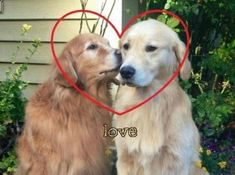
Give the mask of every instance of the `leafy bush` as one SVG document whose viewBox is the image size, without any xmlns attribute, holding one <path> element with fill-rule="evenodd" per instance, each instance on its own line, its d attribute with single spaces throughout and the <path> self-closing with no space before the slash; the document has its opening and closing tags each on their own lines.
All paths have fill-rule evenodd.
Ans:
<svg viewBox="0 0 235 175">
<path fill-rule="evenodd" d="M 5 175 L 10 174 L 14 171 L 16 160 L 15 152 L 14 150 L 15 140 L 18 134 L 20 133 L 23 121 L 24 111 L 24 107 L 27 100 L 22 95 L 22 91 L 26 88 L 28 83 L 22 80 L 21 79 L 22 75 L 27 69 L 27 64 L 29 63 L 25 63 L 17 66 L 15 70 L 10 67 L 6 73 L 6 77 L 5 81 L 0 81 L 0 141 L 0 173 Z M 25 56 L 26 62 L 34 55 L 40 45 L 40 41 L 35 39 L 32 44 Z M 23 41 L 23 39 L 17 46 L 15 51 L 12 55 L 12 65 L 15 65 L 17 53 L 20 51 Z M 31 25 L 23 24 L 21 31 L 21 36 L 24 37 L 31 28 Z"/>
<path fill-rule="evenodd" d="M 4 153 L 2 160 L 1 158 L 0 166 L 0 170 L 3 170 L 3 175 L 7 175 L 11 174 L 15 172 L 15 166 L 17 162 L 16 153 L 13 151 L 8 151 L 5 155 Z"/>
</svg>

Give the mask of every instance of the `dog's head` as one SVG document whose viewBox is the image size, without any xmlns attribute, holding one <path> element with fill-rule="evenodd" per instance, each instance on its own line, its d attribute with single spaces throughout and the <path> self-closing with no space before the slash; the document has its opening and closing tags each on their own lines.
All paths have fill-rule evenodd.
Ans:
<svg viewBox="0 0 235 175">
<path fill-rule="evenodd" d="M 71 79 L 81 88 L 85 88 L 86 85 L 91 84 L 95 85 L 95 83 L 102 80 L 106 80 L 113 79 L 117 74 L 121 64 L 121 54 L 118 50 L 111 48 L 108 41 L 100 36 L 95 34 L 81 34 L 73 39 L 67 44 L 60 57 L 59 56 L 59 61 L 63 69 L 69 77 Z M 65 86 L 70 86 L 58 71 L 56 71 L 56 75 L 54 76 L 56 83 Z"/>
<path fill-rule="evenodd" d="M 120 74 L 119 79 L 125 84 L 132 86 L 140 86 L 138 87 L 148 86 L 155 78 L 160 80 L 169 78 L 182 60 L 185 51 L 185 47 L 184 43 L 180 40 L 178 36 L 174 31 L 164 24 L 155 20 L 150 20 L 143 21 L 134 25 L 127 31 L 123 37 L 120 42 L 120 46 L 122 54 L 123 59 L 123 63 L 120 69 Z M 191 68 L 190 63 L 187 58 L 180 72 L 181 79 L 187 80 L 190 76 L 190 72 Z"/>
</svg>

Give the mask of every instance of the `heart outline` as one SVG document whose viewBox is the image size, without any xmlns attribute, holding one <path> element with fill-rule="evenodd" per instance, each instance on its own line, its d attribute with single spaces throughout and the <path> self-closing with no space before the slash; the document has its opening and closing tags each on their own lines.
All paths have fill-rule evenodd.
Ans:
<svg viewBox="0 0 235 175">
<path fill-rule="evenodd" d="M 67 82 L 75 88 L 82 96 L 86 98 L 98 106 L 108 111 L 118 115 L 120 116 L 132 111 L 140 107 L 154 98 L 166 88 L 178 75 L 187 57 L 189 51 L 190 39 L 189 31 L 187 26 L 183 20 L 178 16 L 172 12 L 161 9 L 152 9 L 154 10 L 149 10 L 141 13 L 137 15 L 132 18 L 131 19 L 124 28 L 120 34 L 118 31 L 111 21 L 104 16 L 94 11 L 88 10 L 77 10 L 71 11 L 65 14 L 57 20 L 52 29 L 50 35 L 50 46 L 52 55 L 60 72 Z M 163 86 L 151 96 L 145 99 L 141 102 L 137 104 L 130 108 L 120 112 L 115 110 L 110 107 L 105 105 L 89 95 L 89 94 L 85 92 L 78 87 L 76 85 L 66 73 L 63 69 L 58 60 L 54 47 L 54 37 L 56 29 L 62 20 L 66 17 L 75 13 L 90 13 L 98 16 L 105 20 L 113 29 L 119 38 L 120 39 L 127 30 L 138 18 L 154 13 L 165 13 L 177 19 L 183 27 L 185 31 L 186 37 L 186 49 L 182 60 L 173 74 Z"/>
</svg>

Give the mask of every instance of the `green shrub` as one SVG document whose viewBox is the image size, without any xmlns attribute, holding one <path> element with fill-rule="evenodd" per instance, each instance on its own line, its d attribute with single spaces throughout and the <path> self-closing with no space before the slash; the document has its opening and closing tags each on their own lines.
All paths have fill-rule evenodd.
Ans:
<svg viewBox="0 0 235 175">
<path fill-rule="evenodd" d="M 21 81 L 22 75 L 27 69 L 28 62 L 35 53 L 40 45 L 40 40 L 34 40 L 25 57 L 27 63 L 20 64 L 13 70 L 10 66 L 6 74 L 6 79 L 0 82 L 0 173 L 6 174 L 11 174 L 14 170 L 16 159 L 14 148 L 16 136 L 20 133 L 23 122 L 24 110 L 25 104 L 27 100 L 22 95 L 22 91 L 27 87 L 28 83 L 22 80 Z M 12 55 L 12 65 L 15 65 L 17 54 L 20 50 L 23 42 L 23 40 L 18 43 L 16 50 Z M 31 28 L 30 25 L 24 24 L 22 27 L 21 32 L 22 40 L 27 33 Z"/>
<path fill-rule="evenodd" d="M 14 150 L 10 151 L 9 151 L 5 154 L 3 156 L 0 163 L 0 170 L 3 170 L 3 175 L 6 175 L 11 174 L 15 172 L 15 166 L 17 163 L 16 152 L 15 154 Z"/>
</svg>

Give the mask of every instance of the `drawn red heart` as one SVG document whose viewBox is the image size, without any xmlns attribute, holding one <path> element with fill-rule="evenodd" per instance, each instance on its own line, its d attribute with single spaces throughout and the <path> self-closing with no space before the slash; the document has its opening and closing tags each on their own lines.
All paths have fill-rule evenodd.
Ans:
<svg viewBox="0 0 235 175">
<path fill-rule="evenodd" d="M 181 18 L 172 12 L 160 9 L 156 9 L 152 10 L 149 10 L 139 14 L 131 19 L 128 23 L 124 28 L 121 33 L 120 33 L 112 23 L 112 22 L 102 15 L 96 12 L 89 10 L 76 10 L 69 12 L 65 14 L 59 19 L 57 21 L 53 27 L 51 33 L 51 37 L 50 41 L 51 51 L 58 68 L 65 79 L 80 93 L 86 98 L 90 100 L 90 101 L 103 108 L 106 110 L 118 115 L 122 115 L 134 110 L 139 107 L 140 107 L 154 98 L 166 88 L 178 75 L 184 63 L 189 51 L 189 47 L 190 39 L 189 31 L 187 26 Z M 176 70 L 166 83 L 155 93 L 146 99 L 132 107 L 124 111 L 116 111 L 108 106 L 105 105 L 95 99 L 85 92 L 78 88 L 68 75 L 66 73 L 63 69 L 58 60 L 55 52 L 54 45 L 54 36 L 56 29 L 62 20 L 66 17 L 75 13 L 90 13 L 98 16 L 104 19 L 113 29 L 119 38 L 121 38 L 126 31 L 137 19 L 153 13 L 164 13 L 169 15 L 172 16 L 178 20 L 183 27 L 185 31 L 186 37 L 186 49 L 182 60 Z"/>
</svg>

